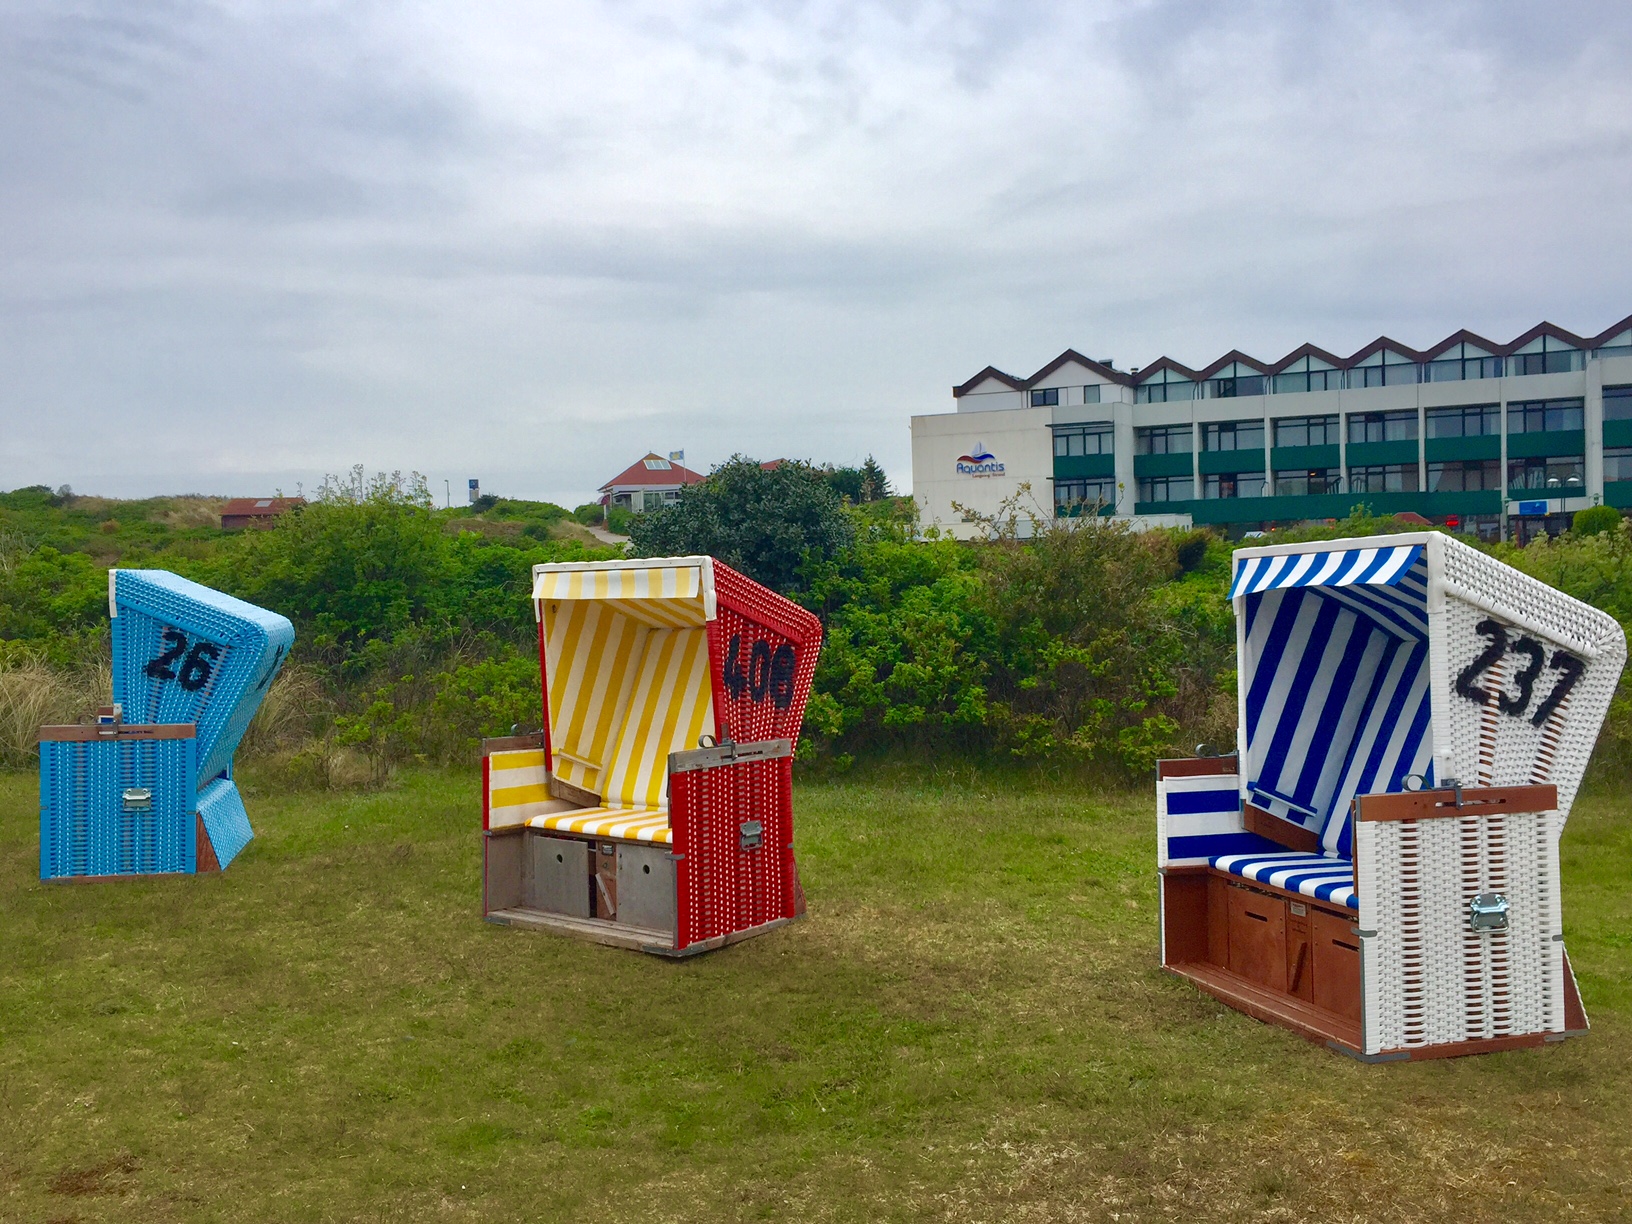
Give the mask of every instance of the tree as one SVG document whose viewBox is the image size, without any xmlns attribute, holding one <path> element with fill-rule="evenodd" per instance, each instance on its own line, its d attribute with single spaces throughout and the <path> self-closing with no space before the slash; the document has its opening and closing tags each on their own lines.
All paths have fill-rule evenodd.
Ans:
<svg viewBox="0 0 1632 1224">
<path fill-rule="evenodd" d="M 860 469 L 861 481 L 860 496 L 857 501 L 873 502 L 889 497 L 892 493 L 886 474 L 873 456 L 869 453 Z"/>
<path fill-rule="evenodd" d="M 852 503 L 859 503 L 865 500 L 863 489 L 864 477 L 861 469 L 853 467 L 836 467 L 829 464 L 819 469 L 820 476 L 841 498 L 847 499 Z"/>
<path fill-rule="evenodd" d="M 831 486 L 810 465 L 786 462 L 768 470 L 739 454 L 713 470 L 706 480 L 683 490 L 676 504 L 636 516 L 629 530 L 634 555 L 643 557 L 710 554 L 767 586 L 785 593 L 798 589 L 800 567 L 808 560 L 825 561 L 852 543 L 855 529 Z"/>
</svg>

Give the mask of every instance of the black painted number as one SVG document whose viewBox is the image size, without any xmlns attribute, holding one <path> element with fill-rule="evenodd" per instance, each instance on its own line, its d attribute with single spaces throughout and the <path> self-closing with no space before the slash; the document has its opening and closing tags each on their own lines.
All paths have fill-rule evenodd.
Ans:
<svg viewBox="0 0 1632 1224">
<path fill-rule="evenodd" d="M 741 658 L 741 634 L 734 635 L 730 640 L 723 670 L 723 683 L 734 698 L 740 698 L 747 685 L 747 677 L 743 669 Z"/>
<path fill-rule="evenodd" d="M 1498 693 L 1498 707 L 1502 712 L 1511 716 L 1521 716 L 1530 705 L 1534 684 L 1542 669 L 1545 655 L 1543 647 L 1531 637 L 1521 636 L 1512 646 L 1512 653 L 1526 655 L 1530 661 L 1528 666 L 1513 678 L 1519 690 L 1518 695 L 1509 695 L 1505 690 Z"/>
<path fill-rule="evenodd" d="M 163 681 L 174 680 L 184 691 L 197 692 L 208 683 L 221 648 L 214 644 L 206 642 L 192 643 L 190 651 L 188 638 L 179 629 L 167 628 L 163 632 L 161 641 L 169 647 L 147 664 L 144 670 L 148 676 Z"/>
<path fill-rule="evenodd" d="M 255 691 L 260 692 L 266 689 L 270 682 L 277 673 L 282 661 L 286 649 L 280 645 L 277 649 L 275 657 L 257 685 Z"/>
<path fill-rule="evenodd" d="M 149 677 L 162 680 L 172 680 L 176 678 L 176 673 L 172 666 L 187 652 L 188 640 L 184 633 L 172 628 L 167 628 L 163 632 L 161 641 L 170 647 L 147 664 L 144 670 Z"/>
<path fill-rule="evenodd" d="M 1493 695 L 1496 708 L 1508 716 L 1523 717 L 1531 702 L 1535 684 L 1542 672 L 1546 655 L 1543 645 L 1525 634 L 1510 643 L 1506 628 L 1489 617 L 1476 624 L 1476 632 L 1490 640 L 1485 648 L 1458 676 L 1454 687 L 1458 694 L 1480 705 L 1490 702 Z M 1545 667 L 1561 674 L 1552 689 L 1529 719 L 1534 726 L 1542 726 L 1565 699 L 1584 673 L 1586 662 L 1566 651 L 1557 648 Z M 1493 694 L 1478 682 L 1484 673 L 1508 653 L 1525 657 L 1527 663 L 1512 677 L 1518 692 L 1509 694 L 1504 685 Z"/>
<path fill-rule="evenodd" d="M 792 705 L 796 668 L 796 654 L 792 644 L 784 643 L 777 647 L 771 659 L 769 688 L 774 707 L 780 710 L 787 710 Z"/>
<path fill-rule="evenodd" d="M 785 642 L 773 649 L 768 641 L 754 641 L 749 648 L 746 663 L 743 658 L 742 634 L 730 638 L 722 671 L 723 683 L 733 697 L 739 699 L 746 695 L 755 703 L 763 702 L 768 694 L 777 709 L 788 709 L 793 700 L 796 659 L 794 648 Z"/>
<path fill-rule="evenodd" d="M 1551 669 L 1561 672 L 1560 678 L 1545 700 L 1540 705 L 1530 720 L 1537 726 L 1543 725 L 1580 679 L 1585 669 L 1584 661 L 1559 649 L 1555 652 L 1550 664 Z"/>
<path fill-rule="evenodd" d="M 1455 687 L 1457 693 L 1481 705 L 1485 704 L 1487 699 L 1486 691 L 1477 685 L 1478 678 L 1506 653 L 1508 641 L 1505 627 L 1488 618 L 1476 624 L 1476 632 L 1491 639 L 1487 646 L 1458 676 Z"/>
</svg>

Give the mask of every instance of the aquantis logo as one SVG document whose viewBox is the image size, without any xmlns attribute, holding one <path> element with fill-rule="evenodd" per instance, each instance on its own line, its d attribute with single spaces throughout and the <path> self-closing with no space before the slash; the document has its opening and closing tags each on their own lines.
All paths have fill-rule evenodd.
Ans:
<svg viewBox="0 0 1632 1224">
<path fill-rule="evenodd" d="M 956 461 L 956 470 L 959 474 L 975 476 L 995 476 L 1005 474 L 1005 465 L 996 459 L 994 455 L 985 449 L 984 444 L 977 442 L 970 452 L 960 456 Z"/>
</svg>

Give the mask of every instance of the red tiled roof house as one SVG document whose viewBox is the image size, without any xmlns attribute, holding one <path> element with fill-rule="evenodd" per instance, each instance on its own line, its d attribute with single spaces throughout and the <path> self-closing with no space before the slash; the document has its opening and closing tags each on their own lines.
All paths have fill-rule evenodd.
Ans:
<svg viewBox="0 0 1632 1224">
<path fill-rule="evenodd" d="M 305 504 L 303 498 L 272 497 L 268 498 L 239 498 L 229 500 L 221 509 L 221 526 L 223 530 L 236 530 L 251 527 L 264 528 L 270 526 L 277 517 L 293 507 Z"/>
<path fill-rule="evenodd" d="M 677 501 L 681 488 L 704 481 L 705 476 L 684 467 L 681 463 L 663 458 L 655 453 L 649 454 L 600 487 L 601 505 L 608 507 L 620 507 L 636 513 L 658 509 Z"/>
</svg>

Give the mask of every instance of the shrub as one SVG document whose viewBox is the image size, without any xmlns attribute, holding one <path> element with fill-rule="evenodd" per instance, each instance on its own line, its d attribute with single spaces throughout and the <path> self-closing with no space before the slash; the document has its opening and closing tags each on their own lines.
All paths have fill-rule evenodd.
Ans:
<svg viewBox="0 0 1632 1224">
<path fill-rule="evenodd" d="M 676 504 L 638 516 L 629 529 L 635 556 L 710 554 L 769 587 L 785 593 L 799 589 L 801 565 L 831 558 L 854 540 L 854 528 L 832 487 L 810 466 L 786 462 L 768 470 L 755 461 L 739 455 L 714 469 L 706 480 L 683 490 Z"/>
<path fill-rule="evenodd" d="M 1610 506 L 1600 505 L 1586 508 L 1576 512 L 1572 521 L 1572 531 L 1579 536 L 1595 535 L 1620 530 L 1623 519 L 1620 510 Z"/>
</svg>

